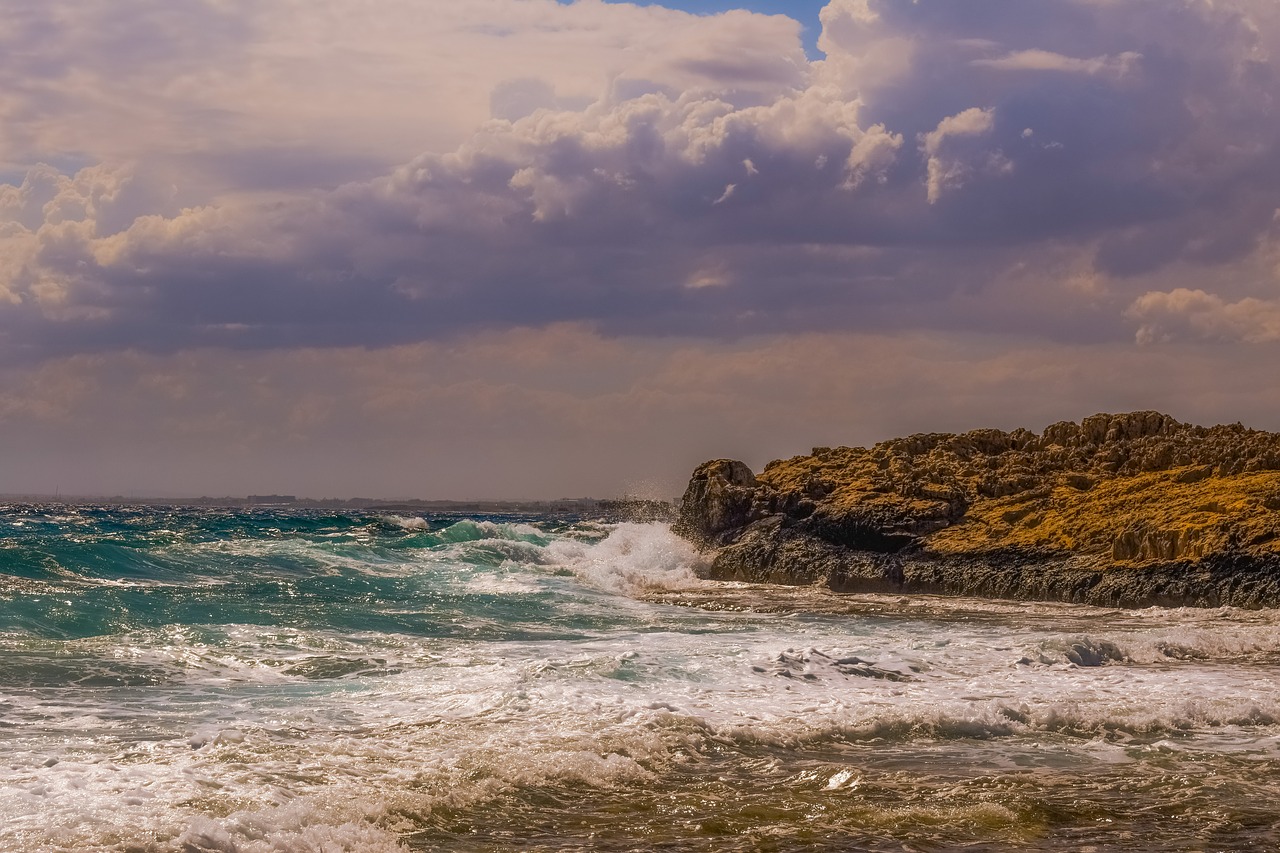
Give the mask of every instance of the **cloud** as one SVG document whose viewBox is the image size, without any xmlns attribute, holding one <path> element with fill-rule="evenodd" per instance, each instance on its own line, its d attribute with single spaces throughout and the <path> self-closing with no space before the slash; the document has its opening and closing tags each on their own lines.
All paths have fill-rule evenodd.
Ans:
<svg viewBox="0 0 1280 853">
<path fill-rule="evenodd" d="M 446 150 L 462 142 L 503 103 L 519 80 L 553 93 L 536 106 L 586 104 L 615 81 L 678 91 L 698 85 L 728 86 L 744 92 L 771 92 L 800 80 L 805 62 L 797 23 L 785 18 L 738 13 L 709 19 L 663 8 L 585 2 L 562 6 L 554 0 L 382 0 L 375 11 L 353 0 L 319 4 L 305 0 L 128 0 L 89 6 L 77 0 L 8 0 L 0 36 L 0 162 L 10 169 L 37 161 L 83 164 L 160 160 L 175 177 L 208 193 L 257 188 L 259 162 L 317 162 L 334 170 L 327 181 L 311 170 L 312 186 L 330 187 L 348 180 L 368 178 L 427 149 Z"/>
<path fill-rule="evenodd" d="M 616 339 L 571 323 L 375 349 L 360 347 L 255 351 L 188 349 L 172 356 L 120 351 L 0 368 L 0 425 L 15 452 L 5 465 L 5 492 L 198 495 L 282 492 L 317 496 L 548 497 L 637 493 L 666 498 L 678 496 L 694 466 L 707 458 L 730 455 L 755 466 L 820 445 L 865 444 L 912 432 L 1043 426 L 1097 411 L 1155 408 L 1199 424 L 1245 419 L 1253 427 L 1280 429 L 1280 394 L 1273 380 L 1277 344 L 1257 344 L 1256 356 L 1241 363 L 1228 347 L 1134 347 L 1131 343 L 1047 344 L 1035 338 L 945 333 L 771 335 L 733 341 L 680 338 Z"/>
<path fill-rule="evenodd" d="M 712 203 L 715 205 L 721 204 L 729 200 L 733 195 L 737 188 L 737 184 L 730 184 L 725 187 L 724 193 Z"/>
<path fill-rule="evenodd" d="M 1179 338 L 1225 342 L 1265 343 L 1280 340 L 1280 300 L 1264 300 L 1248 296 L 1233 303 L 1199 289 L 1178 288 L 1168 292 L 1150 292 L 1137 299 L 1129 308 L 1128 315 L 1141 323 L 1137 333 L 1137 342 L 1144 344 L 1167 342 Z"/>
<path fill-rule="evenodd" d="M 42 52 L 0 51 L 0 142 L 10 178 L 0 192 L 0 356 L 35 361 L 80 353 L 401 345 L 487 331 L 584 322 L 608 335 L 716 337 L 837 331 L 1031 333 L 1056 341 L 1131 340 L 1135 325 L 1165 329 L 1178 311 L 1144 295 L 1202 288 L 1229 309 L 1252 297 L 1237 274 L 1268 251 L 1280 175 L 1279 11 L 1263 0 L 1189 4 L 1136 0 L 1071 0 L 1032 9 L 1024 0 L 975 0 L 961 11 L 951 0 L 836 0 L 822 12 L 824 61 L 806 62 L 795 21 L 740 12 L 701 17 L 648 6 L 503 0 L 466 4 L 393 0 L 371 17 L 356 3 L 192 4 L 208 36 L 196 40 L 176 6 L 135 0 L 78 18 L 63 5 L 21 1 L 6 39 L 41 39 Z"/>
<path fill-rule="evenodd" d="M 956 115 L 945 118 L 939 123 L 936 129 L 923 136 L 922 147 L 926 153 L 932 157 L 939 153 L 945 140 L 950 137 L 977 136 L 988 132 L 994 127 L 994 111 L 989 109 L 970 108 Z"/>
<path fill-rule="evenodd" d="M 974 168 L 958 157 L 945 158 L 941 156 L 949 139 L 978 137 L 988 133 L 994 128 L 994 110 L 974 107 L 943 119 L 934 130 L 921 136 L 921 148 L 928 157 L 926 182 L 930 204 L 936 203 L 945 189 L 959 187 L 972 172 Z"/>
<path fill-rule="evenodd" d="M 1069 73 L 1122 75 L 1129 72 L 1133 65 L 1141 60 L 1141 54 L 1131 51 L 1127 51 L 1116 56 L 1101 56 L 1086 59 L 1071 57 L 1045 50 L 1032 49 L 1019 51 L 994 59 L 976 59 L 971 62 L 975 66 L 1014 72 L 1043 71 Z"/>
</svg>

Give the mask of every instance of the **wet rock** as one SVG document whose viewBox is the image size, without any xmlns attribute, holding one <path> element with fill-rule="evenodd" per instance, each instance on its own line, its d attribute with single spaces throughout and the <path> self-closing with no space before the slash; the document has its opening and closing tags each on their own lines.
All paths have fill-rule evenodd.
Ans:
<svg viewBox="0 0 1280 853">
<path fill-rule="evenodd" d="M 1119 647 L 1109 641 L 1096 641 L 1089 638 L 1084 638 L 1071 644 L 1064 654 L 1067 660 L 1079 666 L 1093 667 L 1102 666 L 1111 662 L 1123 662 L 1128 658 Z"/>
<path fill-rule="evenodd" d="M 752 508 L 757 481 L 751 469 L 740 461 L 722 459 L 705 463 L 696 469 L 681 502 L 678 520 L 675 526 L 676 532 L 699 544 L 717 543 L 724 532 L 740 529 L 752 520 Z"/>
</svg>

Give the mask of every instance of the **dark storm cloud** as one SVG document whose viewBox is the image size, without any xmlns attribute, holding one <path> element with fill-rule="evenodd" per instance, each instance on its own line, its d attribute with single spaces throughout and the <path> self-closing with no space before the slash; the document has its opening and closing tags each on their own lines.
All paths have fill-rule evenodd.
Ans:
<svg viewBox="0 0 1280 853">
<path fill-rule="evenodd" d="M 1270 214 L 1260 218 L 1256 198 L 1276 189 L 1280 121 L 1272 101 L 1280 86 L 1267 47 L 1276 41 L 1274 14 L 1263 18 L 1245 13 L 1266 10 L 1264 5 L 1147 2 L 1087 3 L 987 0 L 961 4 L 926 0 L 916 3 L 871 3 L 884 19 L 875 26 L 914 33 L 917 40 L 911 71 L 868 94 L 866 116 L 912 136 L 928 132 L 937 118 L 977 104 L 994 110 L 995 125 L 984 143 L 1010 161 L 1009 179 L 979 182 L 950 200 L 945 232 L 966 240 L 1109 237 L 1100 257 L 1102 269 L 1127 275 L 1198 252 L 1193 240 L 1146 238 L 1146 228 L 1166 238 L 1189 231 L 1222 246 L 1205 260 L 1221 260 L 1232 253 L 1213 230 L 1259 234 Z M 1236 254 L 1249 248 L 1246 240 L 1235 240 Z"/>
<path fill-rule="evenodd" d="M 618 334 L 719 336 L 821 330 L 1018 331 L 1071 342 L 1126 338 L 1139 323 L 1150 340 L 1210 327 L 1169 319 L 1180 310 L 1224 311 L 1252 294 L 1227 272 L 1205 300 L 1145 295 L 1152 271 L 1191 267 L 1212 276 L 1254 256 L 1270 240 L 1280 179 L 1280 119 L 1273 104 L 1280 22 L 1269 4 L 1002 0 L 835 0 L 824 13 L 826 61 L 798 68 L 790 41 L 765 51 L 749 15 L 726 16 L 712 38 L 674 39 L 663 57 L 615 74 L 605 97 L 580 109 L 537 77 L 515 78 L 495 89 L 488 108 L 496 117 L 453 152 L 425 154 L 381 178 L 333 186 L 371 163 L 268 147 L 215 154 L 209 174 L 283 194 L 230 199 L 137 219 L 124 231 L 100 224 L 137 176 L 119 175 L 107 190 L 94 190 L 92 176 L 59 176 L 38 206 L 17 187 L 0 198 L 13 223 L 6 285 L 13 305 L 0 311 L 0 349 L 34 358 L 85 350 L 387 345 L 478 329 L 584 321 Z M 1220 338 L 1239 325 L 1212 325 Z"/>
</svg>

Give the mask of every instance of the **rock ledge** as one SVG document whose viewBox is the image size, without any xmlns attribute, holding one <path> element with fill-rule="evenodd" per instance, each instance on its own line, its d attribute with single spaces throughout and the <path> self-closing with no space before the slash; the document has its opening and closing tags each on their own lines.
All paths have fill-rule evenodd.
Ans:
<svg viewBox="0 0 1280 853">
<path fill-rule="evenodd" d="M 887 441 L 870 448 L 815 448 L 810 455 L 772 462 L 757 476 L 742 462 L 718 459 L 698 467 L 683 498 L 675 530 L 709 553 L 712 578 L 791 584 L 825 583 L 836 590 L 957 594 L 1022 599 L 1073 601 L 1112 606 L 1183 605 L 1280 606 L 1280 434 L 1251 430 L 1238 424 L 1208 428 L 1185 424 L 1153 411 L 1092 417 L 1048 426 L 1043 432 L 979 430 L 959 435 L 923 434 Z"/>
</svg>

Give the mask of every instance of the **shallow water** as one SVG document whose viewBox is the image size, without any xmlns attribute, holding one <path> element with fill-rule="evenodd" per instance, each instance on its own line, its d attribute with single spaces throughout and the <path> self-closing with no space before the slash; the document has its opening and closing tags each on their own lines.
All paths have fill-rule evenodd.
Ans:
<svg viewBox="0 0 1280 853">
<path fill-rule="evenodd" d="M 1116 611 L 1073 606 L 829 594 L 825 591 L 701 583 L 693 577 L 694 554 L 663 527 L 517 519 L 401 518 L 363 515 L 14 506 L 0 514 L 0 850 L 216 851 L 563 850 L 1270 850 L 1280 843 L 1280 613 L 1221 610 Z"/>
</svg>

